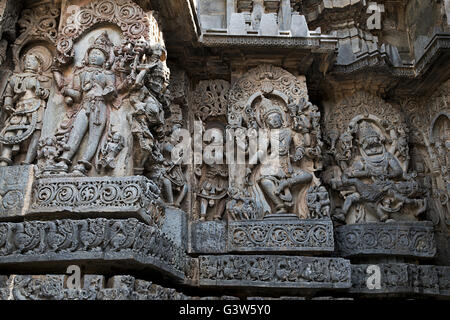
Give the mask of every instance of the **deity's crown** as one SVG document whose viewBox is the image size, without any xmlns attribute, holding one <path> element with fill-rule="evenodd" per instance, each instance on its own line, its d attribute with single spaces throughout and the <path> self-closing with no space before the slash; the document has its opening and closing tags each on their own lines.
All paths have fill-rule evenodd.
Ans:
<svg viewBox="0 0 450 320">
<path fill-rule="evenodd" d="M 362 142 L 367 139 L 369 138 L 376 137 L 380 139 L 381 139 L 380 135 L 379 134 L 373 127 L 370 123 L 366 122 L 362 122 L 359 127 L 359 140 Z"/>
<path fill-rule="evenodd" d="M 263 96 L 262 97 L 262 98 L 260 106 L 260 112 L 262 120 L 265 121 L 269 115 L 276 113 L 280 115 L 282 118 L 282 112 L 279 106 L 275 105 L 268 99 Z"/>
<path fill-rule="evenodd" d="M 88 48 L 87 53 L 88 55 L 92 49 L 98 49 L 102 51 L 105 55 L 106 60 L 108 60 L 111 58 L 111 54 L 113 46 L 113 44 L 110 39 L 107 32 L 106 31 L 102 33 L 95 39 L 95 40 L 93 44 Z"/>
</svg>

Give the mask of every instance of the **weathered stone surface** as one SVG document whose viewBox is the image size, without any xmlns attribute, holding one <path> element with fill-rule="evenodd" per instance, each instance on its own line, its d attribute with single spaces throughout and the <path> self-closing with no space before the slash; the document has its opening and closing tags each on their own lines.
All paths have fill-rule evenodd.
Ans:
<svg viewBox="0 0 450 320">
<path fill-rule="evenodd" d="M 294 219 L 290 220 L 234 221 L 229 222 L 228 227 L 227 248 L 228 252 L 272 252 L 276 253 L 285 252 L 313 252 L 334 251 L 333 226 L 331 220 Z"/>
<path fill-rule="evenodd" d="M 340 254 L 345 257 L 364 256 L 371 256 L 375 255 L 382 256 L 407 256 L 419 258 L 431 258 L 435 256 L 436 252 L 436 246 L 433 227 L 432 223 L 428 222 L 392 222 L 390 223 L 368 223 L 353 225 L 341 226 L 336 229 L 336 243 Z"/>
<path fill-rule="evenodd" d="M 260 25 L 260 35 L 265 36 L 277 36 L 278 34 L 278 30 L 279 30 L 275 15 L 271 13 L 267 13 L 269 14 L 262 14 Z"/>
<path fill-rule="evenodd" d="M 352 265 L 352 287 L 349 292 L 367 295 L 385 295 L 389 294 L 400 295 L 416 295 L 420 296 L 424 295 L 437 296 L 449 296 L 450 292 L 450 267 L 442 267 L 426 265 L 417 265 L 402 263 L 394 263 L 390 264 L 377 264 L 376 266 L 380 268 L 380 288 L 369 288 L 367 284 L 369 278 L 373 272 L 366 272 L 370 265 Z"/>
<path fill-rule="evenodd" d="M 309 31 L 307 23 L 305 17 L 302 15 L 294 15 L 292 16 L 291 27 L 291 35 L 294 37 L 308 37 L 309 35 Z"/>
<path fill-rule="evenodd" d="M 4 220 L 5 218 L 20 217 L 25 215 L 30 205 L 34 175 L 33 166 L 16 166 L 12 167 L 0 167 L 0 219 Z"/>
<path fill-rule="evenodd" d="M 246 34 L 246 31 L 247 27 L 246 27 L 244 15 L 241 13 L 232 13 L 228 27 L 228 33 L 231 35 L 242 35 Z"/>
<path fill-rule="evenodd" d="M 199 286 L 206 286 L 282 288 L 298 288 L 302 289 L 321 288 L 349 288 L 351 285 L 351 274 L 349 261 L 341 258 L 322 258 L 290 256 L 252 255 L 227 255 L 223 256 L 199 256 Z"/>
<path fill-rule="evenodd" d="M 191 223 L 191 252 L 194 253 L 204 254 L 225 253 L 226 251 L 226 241 L 227 236 L 226 229 L 226 222 L 222 221 L 199 221 Z"/>
<path fill-rule="evenodd" d="M 185 249 L 187 248 L 187 216 L 185 212 L 177 208 L 171 207 L 165 207 L 164 212 L 164 219 L 161 226 L 161 231 L 178 247 Z"/>
</svg>

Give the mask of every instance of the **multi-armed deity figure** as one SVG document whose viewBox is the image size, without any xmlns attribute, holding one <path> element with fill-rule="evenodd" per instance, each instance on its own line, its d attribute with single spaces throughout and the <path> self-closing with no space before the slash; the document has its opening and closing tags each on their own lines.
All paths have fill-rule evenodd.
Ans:
<svg viewBox="0 0 450 320">
<path fill-rule="evenodd" d="M 72 162 L 72 160 L 79 148 L 84 137 L 88 132 L 88 139 L 87 146 L 74 168 L 74 173 L 86 174 L 92 166 L 91 161 L 98 150 L 102 138 L 105 132 L 108 120 L 108 110 L 116 94 L 115 80 L 115 76 L 113 72 L 109 70 L 114 60 L 114 55 L 112 49 L 112 44 L 106 32 L 101 34 L 87 50 L 86 54 L 82 67 L 76 71 L 71 85 L 62 89 L 62 93 L 66 98 L 66 103 L 69 105 L 76 103 L 80 105 L 71 125 L 71 130 L 64 147 L 64 151 L 55 167 L 61 171 L 67 172 Z"/>
<path fill-rule="evenodd" d="M 294 170 L 291 161 L 291 154 L 290 152 L 291 144 L 294 144 L 294 152 L 293 159 L 296 163 L 303 158 L 305 151 L 302 136 L 285 125 L 282 109 L 270 100 L 263 96 L 260 106 L 261 123 L 269 130 L 271 151 L 263 161 L 259 168 L 259 177 L 257 180 L 264 193 L 272 202 L 275 206 L 276 214 L 287 213 L 289 208 L 293 206 L 293 198 L 291 188 L 296 186 L 310 183 L 313 178 L 312 174 L 304 170 L 298 169 Z M 274 139 L 277 139 L 276 143 L 278 147 L 274 145 Z"/>
<path fill-rule="evenodd" d="M 337 209 L 336 219 L 343 221 L 349 213 L 350 209 L 356 204 L 364 203 L 365 209 L 373 213 L 378 220 L 384 222 L 390 219 L 392 213 L 399 212 L 403 205 L 415 205 L 420 208 L 415 214 L 416 216 L 426 209 L 426 202 L 422 199 L 415 199 L 415 196 L 420 195 L 420 187 L 409 175 L 405 174 L 397 157 L 387 150 L 385 138 L 376 130 L 371 122 L 367 121 L 361 121 L 358 125 L 353 128 L 354 133 L 357 134 L 360 154 L 362 156 L 357 160 L 348 168 L 344 170 L 341 179 L 333 181 L 334 188 L 340 190 L 354 190 L 345 197 L 345 202 L 341 209 Z"/>
<path fill-rule="evenodd" d="M 43 61 L 39 56 L 29 52 L 25 57 L 24 61 L 23 72 L 13 74 L 7 84 L 4 96 L 3 111 L 7 113 L 7 118 L 0 135 L 0 142 L 2 146 L 0 158 L 0 166 L 12 165 L 13 155 L 19 153 L 22 145 L 28 142 L 28 150 L 22 164 L 30 164 L 35 160 L 37 152 L 41 131 L 44 112 L 49 94 L 48 86 L 49 78 L 41 74 Z"/>
</svg>

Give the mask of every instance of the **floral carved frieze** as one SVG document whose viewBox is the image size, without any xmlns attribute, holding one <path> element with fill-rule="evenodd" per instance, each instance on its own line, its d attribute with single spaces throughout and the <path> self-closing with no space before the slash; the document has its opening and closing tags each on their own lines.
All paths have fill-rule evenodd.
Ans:
<svg viewBox="0 0 450 320">
<path fill-rule="evenodd" d="M 257 221 L 230 221 L 228 225 L 228 239 L 227 248 L 229 252 L 237 252 L 242 251 L 249 252 L 286 251 L 334 251 L 333 228 L 331 220 L 302 220 L 279 221 L 273 222 L 269 220 Z"/>
<path fill-rule="evenodd" d="M 336 240 L 339 251 L 344 257 L 360 256 L 364 255 L 405 256 L 410 256 L 420 258 L 431 258 L 435 256 L 436 252 L 436 245 L 434 235 L 433 227 L 431 222 L 403 222 L 401 223 L 368 223 L 343 226 L 336 228 Z"/>
</svg>

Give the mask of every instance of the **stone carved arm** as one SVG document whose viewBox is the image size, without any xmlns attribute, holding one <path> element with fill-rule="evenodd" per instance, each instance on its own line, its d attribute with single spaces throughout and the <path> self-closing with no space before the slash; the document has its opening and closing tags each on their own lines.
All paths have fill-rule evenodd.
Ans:
<svg viewBox="0 0 450 320">
<path fill-rule="evenodd" d="M 305 149 L 303 145 L 303 137 L 301 134 L 297 133 L 295 133 L 293 137 L 293 140 L 295 149 L 295 153 L 293 158 L 294 162 L 298 162 L 302 160 L 305 155 L 306 150 Z"/>
<path fill-rule="evenodd" d="M 13 86 L 10 79 L 10 81 L 9 81 L 4 94 L 4 102 L 3 106 L 4 110 L 8 113 L 13 113 L 14 111 L 13 103 L 14 103 L 13 99 L 14 93 Z"/>
<path fill-rule="evenodd" d="M 66 101 L 69 106 L 73 104 L 73 102 L 80 102 L 81 98 L 81 79 L 79 74 L 76 74 L 73 79 L 72 83 L 70 87 L 63 87 L 61 91 L 62 95 L 67 96 Z"/>
<path fill-rule="evenodd" d="M 394 156 L 392 156 L 389 161 L 389 165 L 391 170 L 388 171 L 388 178 L 399 178 L 403 176 L 403 170 L 398 161 Z"/>
<path fill-rule="evenodd" d="M 106 79 L 107 81 L 106 86 L 103 91 L 103 96 L 106 98 L 111 98 L 116 96 L 115 79 L 113 75 L 107 75 Z"/>
</svg>

